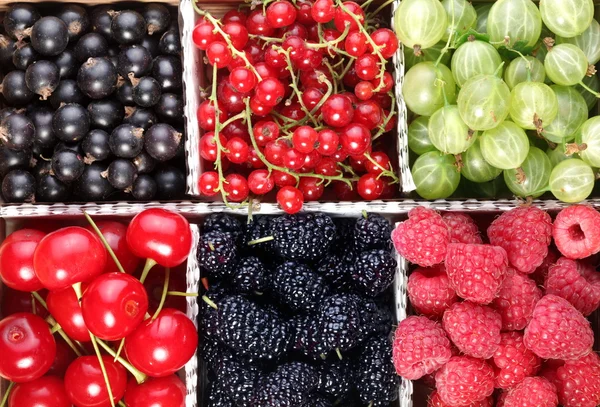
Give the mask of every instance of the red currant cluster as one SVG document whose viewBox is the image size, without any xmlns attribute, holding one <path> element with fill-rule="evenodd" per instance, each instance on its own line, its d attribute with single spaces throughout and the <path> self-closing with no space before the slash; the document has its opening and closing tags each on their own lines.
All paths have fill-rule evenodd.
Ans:
<svg viewBox="0 0 600 407">
<path fill-rule="evenodd" d="M 263 1 L 254 10 L 231 10 L 220 20 L 195 6 L 202 17 L 193 31 L 193 42 L 205 55 L 205 59 L 212 67 L 212 89 L 197 111 L 199 126 L 205 133 L 200 141 L 200 157 L 215 165 L 215 171 L 204 172 L 198 182 L 202 195 L 210 197 L 220 193 L 225 203 L 229 201 L 247 203 L 250 193 L 261 197 L 279 186 L 276 200 L 287 213 L 299 212 L 304 201 L 320 200 L 326 186 L 332 184 L 338 200 L 352 200 L 358 197 L 369 200 L 393 197 L 398 180 L 380 137 L 394 128 L 395 118 L 392 75 L 386 71 L 388 61 L 398 49 L 398 41 L 393 31 L 379 27 L 378 15 L 388 4 L 366 13 L 370 0 L 361 6 L 352 1 L 330 0 L 299 0 L 293 4 L 287 0 Z"/>
<path fill-rule="evenodd" d="M 185 407 L 186 386 L 175 374 L 197 351 L 198 334 L 194 324 L 181 309 L 181 300 L 190 295 L 176 290 L 181 279 L 169 270 L 185 263 L 191 249 L 192 238 L 188 221 L 180 215 L 160 209 L 150 209 L 137 215 L 128 226 L 112 221 L 94 222 L 88 215 L 89 227 L 69 226 L 47 233 L 41 231 L 42 225 L 36 224 L 37 229 L 21 229 L 11 234 L 0 246 L 0 277 L 6 286 L 2 309 L 5 318 L 0 321 L 0 377 L 10 380 L 11 384 L 0 405 L 11 407 L 43 406 L 54 407 L 84 407 L 124 405 L 131 406 L 156 404 Z M 157 264 L 165 268 L 162 272 L 152 269 Z M 147 262 L 141 271 L 141 264 L 145 257 Z M 152 301 L 157 292 L 160 299 Z M 138 279 L 131 275 L 139 271 Z"/>
</svg>

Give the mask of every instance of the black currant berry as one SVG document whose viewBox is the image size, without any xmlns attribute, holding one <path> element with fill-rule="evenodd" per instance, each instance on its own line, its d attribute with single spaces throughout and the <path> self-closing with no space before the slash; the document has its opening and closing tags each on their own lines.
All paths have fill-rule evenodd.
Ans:
<svg viewBox="0 0 600 407">
<path fill-rule="evenodd" d="M 145 149 L 155 160 L 163 162 L 172 159 L 177 153 L 178 148 L 182 138 L 182 134 L 178 132 L 171 126 L 167 124 L 159 123 L 147 130 L 145 136 Z"/>
<path fill-rule="evenodd" d="M 135 166 L 137 170 L 138 174 L 147 174 L 153 171 L 156 165 L 156 162 L 147 152 L 143 151 L 138 155 L 132 161 Z"/>
<path fill-rule="evenodd" d="M 53 59 L 53 62 L 58 66 L 61 80 L 67 78 L 72 78 L 76 75 L 80 65 L 75 57 L 75 51 L 71 49 L 67 49 Z"/>
<path fill-rule="evenodd" d="M 6 32 L 9 36 L 17 40 L 21 40 L 30 36 L 31 32 L 31 28 L 41 17 L 39 13 L 33 5 L 26 3 L 16 3 L 10 7 L 4 16 L 3 24 Z"/>
<path fill-rule="evenodd" d="M 16 49 L 16 42 L 11 38 L 5 35 L 0 35 L 0 63 L 3 67 L 2 71 L 6 72 L 11 70 L 13 66 L 13 54 Z"/>
<path fill-rule="evenodd" d="M 16 113 L 18 112 L 16 108 L 12 107 L 5 107 L 7 108 L 0 109 L 0 121 L 4 120 L 4 119 L 12 114 Z"/>
<path fill-rule="evenodd" d="M 34 125 L 30 118 L 23 113 L 15 113 L 10 115 L 0 122 L 0 144 L 6 148 L 17 150 L 21 150 L 28 149 L 32 146 L 35 139 L 35 130 Z"/>
<path fill-rule="evenodd" d="M 27 87 L 33 92 L 41 96 L 40 100 L 47 100 L 58 85 L 60 80 L 59 68 L 52 62 L 44 60 L 40 60 L 33 63 L 27 68 L 25 78 Z"/>
<path fill-rule="evenodd" d="M 32 63 L 38 60 L 40 56 L 33 48 L 30 44 L 24 44 L 15 50 L 12 59 L 13 65 L 18 69 L 22 70 L 26 70 Z"/>
<path fill-rule="evenodd" d="M 147 130 L 159 121 L 158 120 L 155 114 L 151 109 L 139 108 L 135 108 L 127 107 L 124 122 L 125 123 L 133 125 L 135 127 L 139 127 L 143 129 L 143 130 Z"/>
<path fill-rule="evenodd" d="M 137 174 L 136 168 L 131 161 L 124 159 L 116 159 L 109 164 L 107 171 L 102 175 L 108 179 L 108 180 L 113 187 L 119 190 L 125 190 L 132 187 Z"/>
<path fill-rule="evenodd" d="M 56 137 L 62 141 L 71 143 L 83 140 L 90 128 L 90 120 L 88 112 L 83 106 L 73 103 L 62 105 L 55 113 L 53 119 L 53 127 Z"/>
<path fill-rule="evenodd" d="M 157 36 L 152 36 L 146 35 L 139 44 L 141 46 L 145 48 L 150 52 L 152 59 L 153 59 L 160 55 L 159 44 L 159 37 Z"/>
<path fill-rule="evenodd" d="M 152 66 L 152 56 L 147 49 L 139 45 L 131 45 L 133 46 L 126 47 L 121 51 L 118 57 L 117 68 L 119 74 L 124 78 L 128 78 L 131 72 L 135 77 L 139 78 L 150 73 Z"/>
<path fill-rule="evenodd" d="M 135 104 L 133 97 L 133 85 L 128 81 L 124 81 L 121 85 L 117 90 L 117 97 L 122 104 L 126 106 L 134 106 Z"/>
<path fill-rule="evenodd" d="M 146 22 L 142 15 L 132 10 L 125 10 L 127 11 L 118 12 L 112 19 L 111 29 L 113 38 L 120 44 L 126 45 L 140 42 L 146 32 Z"/>
<path fill-rule="evenodd" d="M 154 61 L 152 71 L 152 76 L 160 83 L 163 92 L 172 92 L 182 90 L 182 66 L 179 58 L 171 56 L 158 56 Z"/>
<path fill-rule="evenodd" d="M 62 150 L 70 150 L 75 152 L 80 155 L 83 155 L 83 151 L 81 145 L 81 143 L 70 143 L 60 142 L 55 146 L 54 150 L 54 154 L 55 153 Z"/>
<path fill-rule="evenodd" d="M 87 107 L 91 122 L 91 127 L 105 130 L 105 131 L 109 132 L 122 123 L 125 114 L 124 107 L 120 102 L 112 98 L 109 98 L 91 102 Z"/>
<path fill-rule="evenodd" d="M 159 44 L 159 48 L 160 52 L 164 54 L 171 55 L 179 56 L 181 52 L 181 44 L 180 39 L 179 32 L 174 30 L 169 30 L 162 35 Z"/>
<path fill-rule="evenodd" d="M 39 19 L 33 26 L 31 36 L 31 43 L 35 50 L 42 55 L 47 56 L 54 56 L 58 55 L 66 49 L 69 39 L 67 26 L 60 18 L 49 16 Z"/>
<path fill-rule="evenodd" d="M 61 7 L 60 11 L 55 15 L 59 18 L 67 25 L 68 30 L 69 40 L 73 43 L 85 33 L 89 30 L 90 22 L 86 10 L 81 6 L 73 4 L 69 4 Z"/>
<path fill-rule="evenodd" d="M 108 43 L 103 35 L 96 33 L 89 33 L 82 36 L 78 41 L 75 47 L 75 55 L 78 61 L 81 63 L 93 57 L 101 57 L 108 56 L 108 52 L 109 48 Z"/>
<path fill-rule="evenodd" d="M 109 141 L 110 135 L 103 130 L 98 129 L 94 129 L 87 134 L 82 143 L 82 147 L 84 155 L 84 161 L 86 164 L 90 164 L 95 161 L 103 161 L 110 157 L 111 153 Z"/>
<path fill-rule="evenodd" d="M 30 102 L 34 98 L 34 93 L 30 91 L 26 84 L 25 77 L 25 72 L 16 70 L 8 73 L 4 78 L 1 85 L 2 93 L 7 103 L 12 106 L 23 106 Z"/>
<path fill-rule="evenodd" d="M 37 180 L 36 197 L 37 202 L 64 202 L 70 199 L 71 192 L 71 187 L 68 185 L 62 182 L 56 177 L 49 174 L 39 176 Z"/>
<path fill-rule="evenodd" d="M 57 152 L 53 155 L 51 164 L 53 173 L 59 180 L 65 183 L 70 183 L 78 179 L 83 173 L 85 166 L 83 159 L 79 154 L 71 150 L 64 149 Z"/>
<path fill-rule="evenodd" d="M 99 58 L 90 58 L 80 67 L 77 77 L 77 83 L 84 94 L 93 99 L 100 99 L 108 96 L 116 90 L 118 75 L 115 67 L 108 58 L 101 57 Z"/>
<path fill-rule="evenodd" d="M 102 177 L 102 173 L 108 169 L 106 165 L 96 162 L 95 162 L 90 165 L 85 166 L 84 172 L 74 184 L 73 192 L 80 200 L 88 202 L 106 200 L 115 191 L 106 178 Z"/>
<path fill-rule="evenodd" d="M 150 77 L 144 77 L 140 79 L 133 78 L 132 82 L 134 83 L 133 92 L 133 97 L 134 101 L 138 106 L 145 107 L 150 107 L 155 105 L 159 101 L 161 94 L 161 88 L 158 82 L 154 78 Z"/>
<path fill-rule="evenodd" d="M 172 122 L 179 122 L 183 121 L 183 117 L 184 111 L 183 101 L 181 97 L 175 94 L 171 93 L 162 94 L 158 102 L 154 108 L 155 111 L 161 119 L 166 120 Z"/>
<path fill-rule="evenodd" d="M 143 7 L 141 13 L 145 20 L 147 24 L 147 31 L 149 35 L 160 34 L 164 32 L 168 29 L 171 20 L 171 16 L 169 10 L 164 5 L 157 3 L 152 3 Z"/>
<path fill-rule="evenodd" d="M 34 167 L 31 171 L 32 175 L 34 175 L 36 182 L 40 180 L 42 176 L 46 175 L 51 174 L 52 169 L 51 166 L 51 159 L 39 159 L 41 160 L 36 160 L 36 163 Z"/>
<path fill-rule="evenodd" d="M 152 200 L 156 196 L 158 189 L 156 182 L 152 176 L 145 174 L 140 174 L 135 180 L 131 192 L 133 196 L 136 200 L 143 201 L 148 201 Z"/>
<path fill-rule="evenodd" d="M 144 144 L 144 130 L 141 128 L 137 128 L 130 124 L 123 124 L 114 129 L 111 134 L 109 140 L 110 149 L 115 156 L 122 158 L 134 158 L 142 151 Z"/>
<path fill-rule="evenodd" d="M 89 99 L 83 94 L 77 85 L 76 81 L 72 79 L 62 79 L 57 87 L 48 100 L 54 109 L 58 109 L 62 104 L 76 103 L 81 105 L 85 105 Z"/>
<path fill-rule="evenodd" d="M 53 149 L 58 142 L 58 140 L 55 136 L 52 123 L 54 114 L 54 111 L 48 107 L 44 106 L 40 106 L 33 109 L 30 112 L 26 113 L 33 123 L 35 130 L 35 134 L 34 145 L 38 147 L 39 150 Z"/>
<path fill-rule="evenodd" d="M 6 148 L 0 147 L 0 178 L 4 177 L 9 171 L 16 169 L 27 169 L 30 165 L 32 157 L 31 151 L 27 149 L 23 150 L 13 150 Z"/>
<path fill-rule="evenodd" d="M 26 202 L 35 202 L 35 190 L 36 188 L 34 176 L 25 170 L 17 169 L 8 173 L 4 178 L 2 182 L 2 194 L 5 200 L 5 201 L 13 203 Z"/>
<path fill-rule="evenodd" d="M 112 22 L 112 17 L 115 13 L 114 9 L 110 6 L 99 6 L 93 9 L 91 13 L 91 19 L 92 31 L 101 34 L 110 41 L 112 38 L 111 26 Z"/>
<path fill-rule="evenodd" d="M 185 193 L 185 174 L 180 170 L 171 166 L 166 165 L 159 168 L 154 174 L 154 178 L 157 184 L 158 190 L 158 198 L 168 200 L 181 199 Z"/>
</svg>

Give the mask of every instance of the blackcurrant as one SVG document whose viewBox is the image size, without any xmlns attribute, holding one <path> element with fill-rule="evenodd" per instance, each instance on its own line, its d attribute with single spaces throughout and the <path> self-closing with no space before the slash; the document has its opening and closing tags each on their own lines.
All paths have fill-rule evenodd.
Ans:
<svg viewBox="0 0 600 407">
<path fill-rule="evenodd" d="M 69 40 L 73 43 L 85 33 L 89 30 L 90 25 L 90 21 L 86 11 L 82 6 L 71 4 L 62 6 L 56 16 L 62 20 L 67 26 L 68 30 Z"/>
<path fill-rule="evenodd" d="M 160 56 L 155 58 L 152 69 L 152 76 L 160 83 L 163 92 L 172 92 L 181 90 L 182 86 L 182 66 L 179 58 L 172 56 Z"/>
<path fill-rule="evenodd" d="M 159 123 L 147 130 L 145 136 L 145 150 L 155 159 L 162 162 L 170 160 L 176 155 L 178 147 L 181 142 L 182 134 L 178 132 L 171 126 L 167 124 Z"/>
<path fill-rule="evenodd" d="M 139 45 L 145 48 L 150 52 L 151 56 L 152 59 L 160 55 L 159 44 L 159 37 L 157 36 L 151 36 L 147 35 L 140 41 Z"/>
<path fill-rule="evenodd" d="M 80 200 L 88 202 L 107 200 L 111 194 L 115 192 L 114 188 L 110 184 L 106 178 L 102 177 L 102 173 L 107 170 L 107 165 L 95 162 L 90 165 L 85 166 L 84 172 L 74 184 L 73 192 Z"/>
<path fill-rule="evenodd" d="M 62 141 L 71 143 L 81 141 L 89 131 L 90 127 L 90 119 L 87 110 L 81 105 L 74 103 L 69 103 L 61 106 L 55 113 L 53 119 L 53 127 L 56 137 Z"/>
<path fill-rule="evenodd" d="M 62 150 L 70 150 L 75 152 L 80 155 L 83 155 L 83 152 L 81 143 L 67 143 L 61 141 L 61 142 L 57 143 L 55 147 L 54 148 L 54 153 L 55 153 Z"/>
<path fill-rule="evenodd" d="M 108 96 L 116 90 L 118 76 L 116 68 L 108 58 L 102 57 L 97 58 L 90 58 L 82 65 L 78 72 L 77 79 L 77 83 L 84 94 L 93 99 L 100 99 Z"/>
<path fill-rule="evenodd" d="M 15 49 L 12 59 L 13 65 L 18 69 L 22 70 L 26 70 L 32 63 L 38 60 L 40 56 L 33 48 L 30 44 L 25 44 Z"/>
<path fill-rule="evenodd" d="M 59 68 L 52 62 L 45 60 L 40 60 L 33 63 L 27 68 L 25 78 L 27 87 L 33 92 L 41 96 L 41 100 L 46 100 L 58 86 L 60 78 Z"/>
<path fill-rule="evenodd" d="M 142 8 L 141 13 L 145 20 L 147 24 L 147 31 L 149 35 L 160 34 L 164 32 L 168 29 L 170 23 L 171 17 L 169 10 L 164 5 L 156 3 L 152 3 Z"/>
<path fill-rule="evenodd" d="M 12 107 L 5 107 L 7 108 L 0 109 L 0 121 L 4 120 L 4 119 L 12 114 L 16 113 L 18 112 L 16 108 Z"/>
<path fill-rule="evenodd" d="M 132 161 L 135 166 L 137 170 L 138 174 L 147 174 L 152 172 L 156 166 L 156 162 L 147 152 L 143 151 L 138 155 Z"/>
<path fill-rule="evenodd" d="M 173 55 L 178 56 L 181 52 L 181 44 L 179 34 L 176 30 L 169 30 L 162 35 L 159 44 L 159 48 L 161 53 L 169 55 Z"/>
<path fill-rule="evenodd" d="M 114 129 L 111 134 L 109 140 L 110 149 L 115 156 L 122 158 L 133 158 L 139 154 L 142 150 L 144 145 L 144 130 L 141 128 L 137 128 L 130 124 L 123 124 Z"/>
<path fill-rule="evenodd" d="M 114 188 L 121 190 L 125 190 L 132 187 L 137 174 L 136 168 L 130 160 L 122 159 L 116 159 L 109 164 L 107 171 L 103 174 Z"/>
<path fill-rule="evenodd" d="M 154 109 L 160 118 L 164 120 L 171 121 L 179 122 L 183 120 L 183 116 L 184 110 L 183 101 L 181 97 L 175 94 L 171 93 L 162 94 L 157 104 L 155 105 Z"/>
<path fill-rule="evenodd" d="M 0 35 L 0 62 L 2 65 L 4 72 L 8 71 L 12 68 L 13 64 L 13 54 L 16 49 L 16 42 L 11 38 L 5 35 Z"/>
<path fill-rule="evenodd" d="M 158 82 L 154 78 L 150 77 L 144 77 L 138 80 L 134 77 L 133 96 L 134 101 L 138 106 L 145 107 L 150 107 L 155 105 L 159 101 L 161 94 L 161 88 Z"/>
<path fill-rule="evenodd" d="M 35 134 L 34 145 L 38 147 L 41 150 L 53 149 L 58 141 L 54 133 L 52 122 L 53 121 L 54 111 L 48 107 L 44 106 L 39 106 L 26 113 L 33 123 L 35 130 Z"/>
<path fill-rule="evenodd" d="M 31 35 L 31 43 L 35 50 L 42 55 L 47 56 L 54 56 L 58 55 L 66 49 L 69 39 L 67 25 L 60 19 L 56 17 L 48 16 L 40 19 L 33 25 Z"/>
<path fill-rule="evenodd" d="M 54 58 L 53 57 L 53 62 L 58 66 L 61 80 L 67 78 L 72 78 L 76 75 L 80 65 L 77 61 L 75 55 L 75 51 L 68 48 L 60 54 Z"/>
<path fill-rule="evenodd" d="M 120 53 L 118 57 L 117 68 L 119 74 L 124 78 L 128 78 L 131 72 L 135 77 L 139 78 L 148 74 L 151 70 L 153 61 L 151 53 L 145 47 L 138 45 L 132 45 L 124 48 Z"/>
<path fill-rule="evenodd" d="M 103 161 L 110 157 L 111 153 L 109 142 L 110 135 L 106 131 L 98 129 L 94 129 L 87 134 L 82 143 L 82 147 L 84 155 L 84 161 L 86 164 L 90 164 L 95 161 Z"/>
<path fill-rule="evenodd" d="M 35 165 L 31 171 L 32 175 L 34 175 L 36 182 L 39 181 L 42 176 L 46 175 L 51 174 L 52 170 L 51 165 L 51 159 L 39 159 L 41 160 L 36 160 L 36 164 Z"/>
<path fill-rule="evenodd" d="M 134 106 L 135 104 L 133 97 L 133 85 L 128 81 L 124 81 L 117 90 L 117 97 L 122 104 L 126 106 Z"/>
<path fill-rule="evenodd" d="M 127 10 L 125 11 L 119 12 L 113 17 L 111 27 L 112 37 L 120 44 L 126 45 L 138 43 L 142 39 L 146 32 L 146 22 L 142 15 L 132 10 Z"/>
<path fill-rule="evenodd" d="M 49 99 L 50 103 L 54 109 L 58 109 L 62 104 L 75 103 L 82 105 L 85 105 L 89 99 L 81 91 L 77 85 L 76 81 L 72 79 L 64 79 L 60 81 L 58 86 L 52 94 Z"/>
<path fill-rule="evenodd" d="M 85 166 L 82 156 L 71 150 L 65 149 L 57 152 L 53 155 L 51 164 L 54 175 L 61 181 L 65 183 L 70 183 L 78 179 L 83 173 Z"/>
<path fill-rule="evenodd" d="M 9 105 L 14 106 L 23 106 L 30 102 L 34 98 L 34 93 L 30 91 L 26 84 L 25 77 L 25 72 L 16 70 L 8 73 L 3 79 L 1 87 L 4 98 Z"/>
<path fill-rule="evenodd" d="M 56 177 L 49 174 L 45 174 L 40 176 L 37 180 L 36 197 L 37 202 L 64 202 L 70 199 L 71 192 L 71 187 L 68 185 L 62 182 Z"/>
<path fill-rule="evenodd" d="M 109 132 L 122 123 L 125 113 L 123 105 L 120 102 L 113 98 L 108 98 L 106 99 L 98 100 L 90 103 L 87 108 L 90 118 L 92 128 L 102 129 Z"/>
<path fill-rule="evenodd" d="M 0 178 L 4 177 L 9 171 L 16 169 L 27 169 L 31 162 L 32 154 L 29 149 L 19 150 L 19 151 L 6 148 L 0 147 Z"/>
<path fill-rule="evenodd" d="M 84 35 L 78 40 L 74 50 L 77 60 L 81 63 L 93 57 L 101 57 L 108 56 L 108 52 L 109 48 L 107 40 L 101 34 L 95 33 L 89 33 Z"/>
<path fill-rule="evenodd" d="M 156 182 L 152 176 L 145 174 L 140 174 L 135 180 L 131 192 L 133 196 L 136 200 L 143 201 L 148 201 L 152 200 L 156 196 L 158 189 Z"/>
<path fill-rule="evenodd" d="M 130 124 L 136 127 L 142 128 L 143 130 L 147 130 L 159 121 L 158 120 L 155 114 L 151 109 L 139 108 L 135 108 L 127 107 L 126 110 L 126 115 L 124 121 L 124 123 Z"/>
<path fill-rule="evenodd" d="M 30 118 L 23 113 L 13 113 L 0 122 L 0 144 L 7 148 L 18 150 L 22 150 L 30 148 L 33 144 L 35 137 L 35 130 L 34 125 Z"/>
<path fill-rule="evenodd" d="M 41 17 L 39 13 L 33 5 L 26 3 L 16 3 L 10 7 L 4 16 L 3 25 L 6 32 L 12 38 L 19 40 L 29 37 L 31 28 Z"/>
<path fill-rule="evenodd" d="M 157 184 L 158 190 L 158 198 L 168 200 L 179 199 L 183 197 L 185 193 L 185 174 L 180 170 L 171 166 L 166 165 L 157 169 L 154 174 L 154 178 Z"/>
<path fill-rule="evenodd" d="M 18 169 L 9 172 L 4 178 L 2 182 L 2 194 L 5 200 L 5 201 L 14 203 L 25 202 L 35 202 L 35 190 L 36 188 L 34 176 L 27 171 Z"/>
<path fill-rule="evenodd" d="M 112 17 L 115 13 L 114 9 L 110 6 L 102 5 L 93 9 L 91 13 L 91 21 L 92 31 L 101 34 L 106 38 L 110 40 L 112 37 L 111 27 L 112 21 Z"/>
</svg>

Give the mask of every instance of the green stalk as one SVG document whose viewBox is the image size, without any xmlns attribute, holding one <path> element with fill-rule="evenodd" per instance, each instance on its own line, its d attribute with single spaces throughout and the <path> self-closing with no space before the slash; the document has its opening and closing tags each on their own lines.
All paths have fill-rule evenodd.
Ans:
<svg viewBox="0 0 600 407">
<path fill-rule="evenodd" d="M 126 273 L 120 262 L 117 257 L 113 250 L 108 243 L 106 239 L 94 221 L 85 210 L 83 213 L 87 220 L 90 224 L 102 242 L 111 257 L 115 263 L 120 272 Z"/>
<path fill-rule="evenodd" d="M 140 280 L 142 284 L 144 283 L 150 270 L 158 263 L 152 259 L 148 258 L 146 261 Z"/>
<path fill-rule="evenodd" d="M 8 401 L 9 396 L 15 384 L 14 382 L 10 382 L 10 383 L 2 400 L 0 404 L 0 407 L 5 407 L 5 406 Z"/>
<path fill-rule="evenodd" d="M 170 274 L 170 268 L 166 268 L 164 284 L 163 285 L 163 289 L 160 302 L 158 307 L 152 317 L 152 321 L 153 321 L 157 318 L 163 307 L 166 299 L 169 284 Z"/>
</svg>

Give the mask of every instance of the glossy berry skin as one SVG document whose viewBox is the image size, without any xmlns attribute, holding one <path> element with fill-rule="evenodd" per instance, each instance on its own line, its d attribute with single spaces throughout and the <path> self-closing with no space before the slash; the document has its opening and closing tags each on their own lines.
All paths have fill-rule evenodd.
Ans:
<svg viewBox="0 0 600 407">
<path fill-rule="evenodd" d="M 396 36 L 392 30 L 385 28 L 380 28 L 375 31 L 371 34 L 371 38 L 376 45 L 380 47 L 380 52 L 385 59 L 389 59 L 394 55 L 398 48 L 398 40 Z"/>
<path fill-rule="evenodd" d="M 267 20 L 271 27 L 276 28 L 280 28 L 291 25 L 296 19 L 297 15 L 297 11 L 295 7 L 289 2 L 284 0 L 279 0 L 269 5 L 266 11 Z"/>
<path fill-rule="evenodd" d="M 53 364 L 45 376 L 53 376 L 61 378 L 64 378 L 65 373 L 69 365 L 75 360 L 76 356 L 72 349 L 70 348 L 62 338 L 55 337 L 56 345 L 56 355 Z"/>
<path fill-rule="evenodd" d="M 247 181 L 244 177 L 238 174 L 229 174 L 225 179 L 223 187 L 228 199 L 234 202 L 241 202 L 246 199 L 249 193 L 249 189 Z"/>
<path fill-rule="evenodd" d="M 68 27 L 63 21 L 56 17 L 42 17 L 33 25 L 31 35 L 31 44 L 36 51 L 42 55 L 47 56 L 55 56 L 64 51 L 68 44 Z"/>
<path fill-rule="evenodd" d="M 64 381 L 67 394 L 71 402 L 78 407 L 99 407 L 110 406 L 110 402 L 108 392 L 97 356 L 83 356 L 76 359 L 69 367 L 65 375 Z M 116 403 L 123 398 L 127 384 L 127 373 L 124 367 L 109 356 L 102 356 L 103 361 L 111 388 L 113 397 Z"/>
<path fill-rule="evenodd" d="M 71 407 L 71 403 L 66 393 L 65 387 L 63 382 L 60 378 L 52 376 L 45 376 L 33 381 L 19 384 L 12 390 L 8 400 L 8 407 Z"/>
<path fill-rule="evenodd" d="M 241 93 L 245 93 L 251 91 L 256 85 L 257 79 L 254 73 L 249 69 L 245 67 L 235 67 L 231 72 L 229 76 L 230 82 L 234 89 Z"/>
<path fill-rule="evenodd" d="M 327 23 L 333 19 L 335 14 L 335 9 L 334 4 L 332 0 L 316 0 L 313 4 L 311 12 L 312 17 L 315 22 L 324 24 Z"/>
<path fill-rule="evenodd" d="M 45 235 L 43 232 L 31 229 L 23 229 L 10 234 L 0 246 L 0 276 L 4 284 L 13 289 L 28 292 L 40 290 L 44 287 L 35 274 L 33 266 L 33 255 L 38 244 Z"/>
<path fill-rule="evenodd" d="M 66 288 L 49 292 L 46 300 L 49 311 L 69 337 L 80 342 L 87 342 L 91 341 L 87 326 L 84 320 L 80 303 L 75 292 L 71 286 Z M 83 292 L 88 285 L 84 283 L 81 287 Z"/>
<path fill-rule="evenodd" d="M 323 120 L 330 126 L 335 127 L 343 127 L 349 124 L 352 120 L 354 113 L 354 111 L 351 100 L 345 95 L 336 94 L 329 97 L 322 107 Z"/>
<path fill-rule="evenodd" d="M 225 154 L 229 161 L 235 164 L 241 164 L 247 161 L 249 154 L 249 149 L 248 145 L 245 141 L 238 137 L 234 137 L 227 141 L 226 148 L 229 151 Z"/>
<path fill-rule="evenodd" d="M 134 379 L 129 380 L 124 399 L 127 407 L 180 407 L 185 406 L 186 386 L 175 374 L 160 378 L 151 378 L 139 386 Z"/>
<path fill-rule="evenodd" d="M 215 41 L 208 45 L 206 52 L 206 56 L 210 64 L 215 66 L 217 68 L 224 68 L 232 61 L 232 55 L 225 41 Z"/>
<path fill-rule="evenodd" d="M 106 250 L 97 236 L 84 228 L 74 226 L 60 229 L 45 236 L 38 245 L 34 254 L 34 270 L 42 283 L 48 290 L 58 290 L 72 285 L 76 283 L 91 281 L 104 271 L 108 257 Z"/>
<path fill-rule="evenodd" d="M 292 137 L 292 141 L 295 149 L 300 152 L 307 154 L 313 151 L 315 147 L 315 143 L 318 141 L 319 135 L 316 130 L 309 126 L 300 126 L 294 130 Z"/>
<path fill-rule="evenodd" d="M 154 377 L 163 377 L 171 375 L 184 366 L 187 361 L 195 354 L 198 341 L 198 334 L 192 321 L 183 313 L 174 309 L 167 308 L 162 310 L 154 321 L 150 319 L 143 322 L 133 333 L 129 335 L 125 344 L 125 353 L 131 364 L 147 375 Z"/>
<path fill-rule="evenodd" d="M 249 188 L 254 194 L 258 195 L 262 195 L 266 194 L 271 191 L 274 187 L 275 183 L 273 177 L 272 178 L 267 170 L 260 169 L 254 171 L 249 174 L 248 179 L 248 184 Z"/>
<path fill-rule="evenodd" d="M 100 220 L 95 222 L 98 227 L 119 261 L 126 273 L 133 274 L 137 269 L 141 262 L 141 259 L 133 254 L 129 248 L 126 240 L 127 226 L 119 222 Z M 106 265 L 104 272 L 107 273 L 115 272 L 119 271 L 115 263 L 112 258 L 109 258 Z M 85 228 L 95 233 L 90 225 Z"/>
<path fill-rule="evenodd" d="M 165 267 L 174 267 L 184 262 L 187 258 L 191 249 L 192 239 L 189 223 L 183 216 L 163 209 L 153 208 L 144 211 L 135 216 L 129 224 L 127 232 L 127 242 L 133 254 L 141 258 L 148 258 Z"/>
<path fill-rule="evenodd" d="M 375 55 L 371 54 L 364 54 L 357 58 L 355 65 L 356 73 L 359 78 L 363 80 L 373 80 L 378 74 L 380 70 L 379 65 L 379 59 Z"/>
<path fill-rule="evenodd" d="M 318 139 L 318 145 L 316 149 L 318 153 L 324 156 L 329 156 L 333 154 L 337 151 L 339 144 L 339 138 L 338 134 L 334 131 L 329 129 L 324 129 L 319 132 Z"/>
<path fill-rule="evenodd" d="M 361 124 L 353 123 L 344 128 L 344 129 L 340 135 L 340 143 L 345 152 L 353 156 L 361 155 L 366 152 L 370 145 L 371 141 L 371 135 L 369 129 Z"/>
<path fill-rule="evenodd" d="M 214 171 L 209 171 L 203 173 L 200 177 L 199 184 L 199 188 L 202 195 L 207 196 L 214 196 L 218 193 L 216 190 L 219 185 L 219 175 Z"/>
<path fill-rule="evenodd" d="M 363 199 L 368 200 L 374 200 L 379 198 L 383 192 L 384 186 L 384 182 L 382 179 L 378 179 L 376 174 L 369 173 L 362 176 L 360 178 L 357 185 L 357 190 L 359 194 Z"/>
<path fill-rule="evenodd" d="M 8 380 L 19 383 L 35 380 L 44 375 L 52 365 L 56 354 L 56 344 L 48 325 L 41 317 L 30 313 L 18 313 L 3 319 L 0 323 L 0 352 L 3 356 L 0 360 L 0 376 Z"/>
<path fill-rule="evenodd" d="M 148 296 L 141 282 L 130 275 L 118 272 L 113 273 L 103 274 L 91 283 L 83 294 L 81 305 L 83 318 L 90 331 L 96 336 L 104 340 L 119 340 L 125 337 L 135 329 L 142 321 L 148 308 Z"/>
<path fill-rule="evenodd" d="M 337 7 L 335 11 L 334 20 L 334 24 L 336 28 L 339 32 L 343 32 L 345 28 L 349 23 L 351 32 L 360 30 L 356 21 L 341 7 Z M 358 19 L 363 25 L 365 18 L 365 14 L 361 7 L 356 2 L 348 1 L 343 3 L 344 8 L 358 17 Z"/>
<path fill-rule="evenodd" d="M 196 47 L 204 51 L 208 48 L 209 44 L 215 41 L 219 38 L 218 34 L 213 33 L 214 29 L 213 24 L 208 21 L 204 20 L 200 20 L 194 28 L 192 35 L 192 39 Z"/>
<path fill-rule="evenodd" d="M 302 193 L 305 201 L 316 201 L 320 199 L 323 194 L 324 190 L 324 185 L 323 181 L 319 178 L 313 177 L 302 177 L 299 183 L 298 188 Z"/>
<path fill-rule="evenodd" d="M 371 157 L 378 165 L 369 160 L 365 160 L 365 169 L 370 173 L 377 175 L 381 174 L 383 170 L 381 169 L 389 170 L 391 169 L 390 160 L 386 153 L 380 152 L 372 152 Z"/>
<path fill-rule="evenodd" d="M 266 106 L 271 107 L 277 105 L 283 98 L 285 93 L 285 89 L 283 84 L 279 80 L 272 78 L 266 78 L 261 81 L 256 87 L 255 92 L 255 97 L 258 102 Z"/>
<path fill-rule="evenodd" d="M 288 214 L 293 214 L 298 212 L 302 209 L 304 201 L 304 197 L 302 193 L 299 189 L 292 186 L 283 186 L 277 193 L 276 199 L 281 208 Z"/>
</svg>

